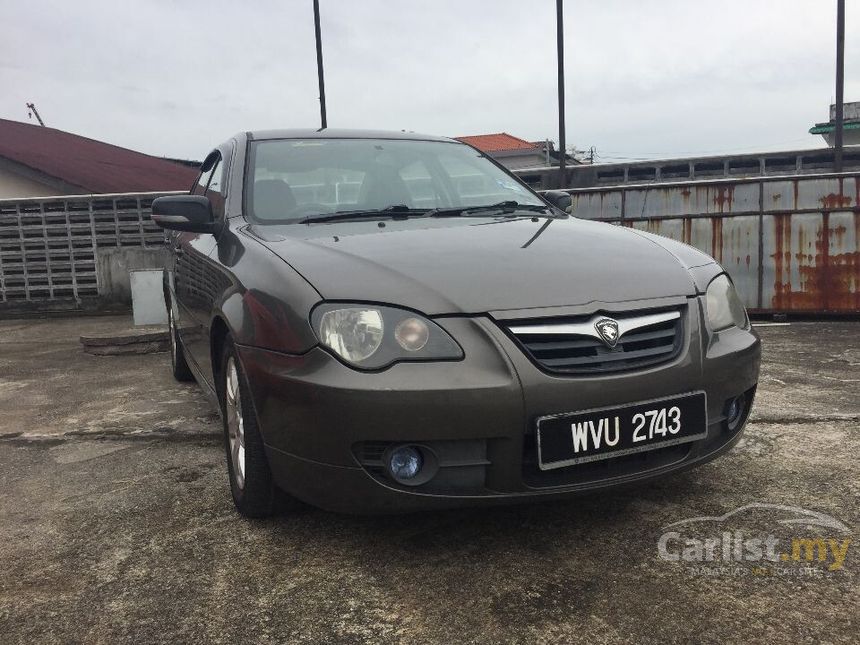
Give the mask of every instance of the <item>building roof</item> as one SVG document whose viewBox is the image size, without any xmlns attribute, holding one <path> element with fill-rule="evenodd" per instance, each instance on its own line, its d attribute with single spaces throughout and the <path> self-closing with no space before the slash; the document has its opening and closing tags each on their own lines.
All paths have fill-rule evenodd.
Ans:
<svg viewBox="0 0 860 645">
<path fill-rule="evenodd" d="M 466 136 L 454 137 L 460 141 L 472 145 L 483 152 L 489 153 L 518 150 L 532 150 L 537 151 L 543 149 L 538 145 L 503 132 L 501 133 Z"/>
<path fill-rule="evenodd" d="M 808 131 L 811 134 L 826 134 L 835 131 L 836 127 L 835 123 L 831 122 L 827 122 L 823 123 L 818 123 Z M 845 130 L 860 129 L 860 120 L 843 120 L 843 129 Z"/>
<path fill-rule="evenodd" d="M 0 118 L 0 156 L 47 177 L 92 193 L 138 192 L 180 190 L 188 190 L 197 175 L 196 169 L 170 161 L 55 129 Z"/>
</svg>

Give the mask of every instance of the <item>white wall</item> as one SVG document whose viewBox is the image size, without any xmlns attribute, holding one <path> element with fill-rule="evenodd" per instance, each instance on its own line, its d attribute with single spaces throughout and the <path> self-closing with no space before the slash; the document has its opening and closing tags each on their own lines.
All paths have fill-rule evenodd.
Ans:
<svg viewBox="0 0 860 645">
<path fill-rule="evenodd" d="M 853 129 L 847 130 L 843 129 L 843 145 L 850 146 L 860 145 L 860 129 Z M 830 132 L 822 135 L 826 142 L 832 148 L 835 144 L 835 131 Z"/>
<path fill-rule="evenodd" d="M 490 153 L 496 160 L 505 166 L 510 169 L 520 169 L 534 167 L 547 166 L 545 154 L 543 150 L 537 151 L 527 151 L 522 154 L 507 154 L 503 156 L 496 156 Z"/>
<path fill-rule="evenodd" d="M 56 195 L 58 191 L 55 187 L 24 177 L 0 166 L 0 199 L 5 198 L 12 198 L 35 197 Z"/>
</svg>

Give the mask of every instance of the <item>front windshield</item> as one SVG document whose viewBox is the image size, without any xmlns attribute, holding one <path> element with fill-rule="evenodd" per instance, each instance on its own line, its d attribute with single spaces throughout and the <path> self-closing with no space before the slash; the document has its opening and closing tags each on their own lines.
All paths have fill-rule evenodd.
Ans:
<svg viewBox="0 0 860 645">
<path fill-rule="evenodd" d="M 319 215 L 351 211 L 377 211 L 388 208 L 428 209 L 484 206 L 505 201 L 529 205 L 543 205 L 542 201 L 521 184 L 474 149 L 462 144 L 430 141 L 375 139 L 289 139 L 252 142 L 248 178 L 248 208 L 251 219 L 260 223 L 288 223 Z"/>
</svg>

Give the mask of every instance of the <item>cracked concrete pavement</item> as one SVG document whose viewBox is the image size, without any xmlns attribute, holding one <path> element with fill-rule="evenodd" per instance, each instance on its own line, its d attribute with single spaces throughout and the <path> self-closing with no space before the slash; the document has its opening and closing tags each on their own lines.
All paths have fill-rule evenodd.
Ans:
<svg viewBox="0 0 860 645">
<path fill-rule="evenodd" d="M 0 321 L 0 409 L 14 412 L 0 420 L 0 438 L 15 435 L 31 438 L 71 435 L 136 435 L 195 436 L 217 433 L 218 414 L 206 401 L 195 384 L 179 383 L 174 381 L 165 362 L 168 355 L 164 353 L 124 356 L 94 356 L 83 352 L 78 338 L 83 335 L 119 333 L 133 325 L 129 316 L 106 316 L 102 317 L 52 319 L 37 321 Z"/>
<path fill-rule="evenodd" d="M 693 516 L 718 515 L 755 502 L 796 506 L 830 515 L 847 525 L 853 542 L 860 519 L 860 322 L 821 322 L 759 327 L 765 359 L 753 418 L 738 446 L 726 456 L 695 470 L 638 487 L 586 496 L 565 503 L 368 518 L 341 516 L 310 509 L 258 523 L 240 519 L 229 500 L 218 418 L 196 387 L 172 382 L 166 354 L 96 357 L 80 351 L 78 335 L 128 323 L 121 317 L 0 322 L 0 486 L 0 639 L 3 643 L 246 642 L 727 642 L 857 642 L 858 546 L 851 544 L 842 570 L 811 575 L 781 575 L 697 574 L 687 565 L 658 558 L 657 543 L 665 525 Z"/>
</svg>

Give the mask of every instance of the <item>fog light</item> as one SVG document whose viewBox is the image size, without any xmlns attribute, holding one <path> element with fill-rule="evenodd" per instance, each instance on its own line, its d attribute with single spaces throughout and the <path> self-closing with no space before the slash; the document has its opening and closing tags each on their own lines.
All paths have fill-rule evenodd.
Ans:
<svg viewBox="0 0 860 645">
<path fill-rule="evenodd" d="M 726 414 L 726 418 L 729 429 L 733 431 L 737 428 L 743 416 L 745 405 L 745 401 L 743 395 L 730 400 Z"/>
<path fill-rule="evenodd" d="M 406 481 L 413 479 L 418 475 L 422 468 L 424 460 L 421 453 L 417 448 L 410 446 L 401 446 L 393 449 L 389 454 L 387 466 L 389 472 L 394 479 Z"/>
</svg>

